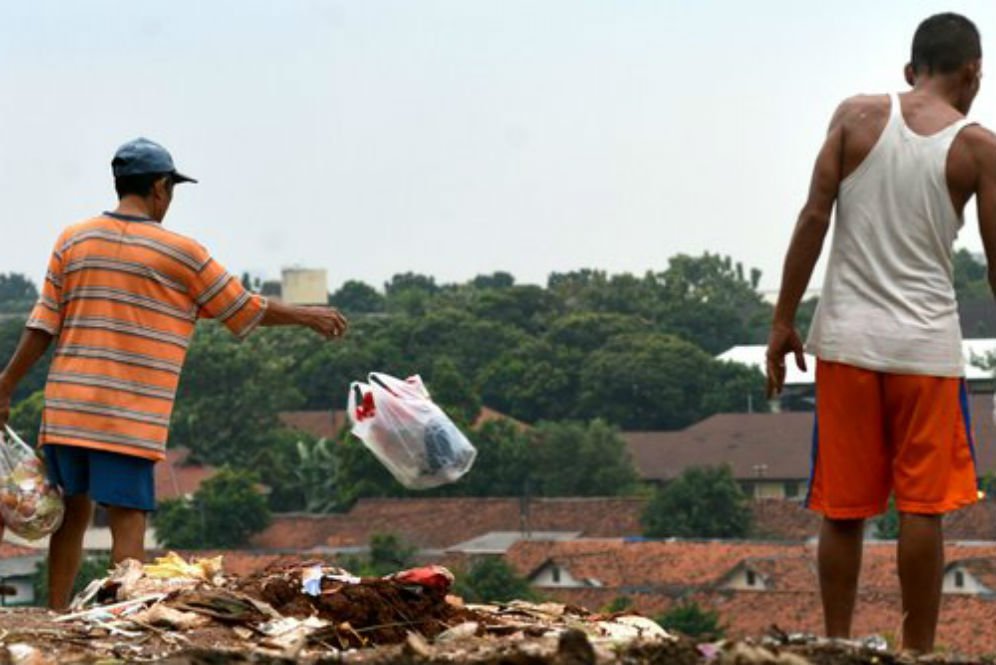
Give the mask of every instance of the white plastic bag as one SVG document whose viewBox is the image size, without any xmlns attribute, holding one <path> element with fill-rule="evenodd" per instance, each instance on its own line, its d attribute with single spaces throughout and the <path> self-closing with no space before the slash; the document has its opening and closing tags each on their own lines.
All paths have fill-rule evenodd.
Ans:
<svg viewBox="0 0 996 665">
<path fill-rule="evenodd" d="M 431 399 L 419 375 L 403 380 L 384 374 L 370 373 L 367 383 L 354 382 L 350 388 L 348 411 L 354 433 L 399 482 L 409 489 L 428 489 L 456 481 L 470 469 L 477 453 L 468 439 Z"/>
<path fill-rule="evenodd" d="M 19 536 L 29 540 L 37 540 L 54 532 L 61 524 L 64 514 L 64 505 L 60 491 L 48 482 L 43 460 L 7 425 L 5 437 L 0 431 L 0 514 L 6 527 Z"/>
</svg>

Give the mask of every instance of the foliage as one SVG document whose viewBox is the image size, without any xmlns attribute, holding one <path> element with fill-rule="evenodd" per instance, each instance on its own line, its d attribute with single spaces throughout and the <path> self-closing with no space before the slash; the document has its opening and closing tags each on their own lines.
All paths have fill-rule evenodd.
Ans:
<svg viewBox="0 0 996 665">
<path fill-rule="evenodd" d="M 632 609 L 633 605 L 633 601 L 630 596 L 622 595 L 621 596 L 617 596 L 603 608 L 603 612 L 607 614 L 615 614 L 625 612 Z"/>
<path fill-rule="evenodd" d="M 876 538 L 883 540 L 896 540 L 899 538 L 900 526 L 900 517 L 893 498 L 890 498 L 886 512 L 874 520 L 874 533 Z"/>
<path fill-rule="evenodd" d="M 722 638 L 724 631 L 720 624 L 718 611 L 710 610 L 704 610 L 695 601 L 686 601 L 676 605 L 657 618 L 656 621 L 665 629 L 679 632 L 690 637 L 711 640 Z"/>
<path fill-rule="evenodd" d="M 629 493 L 634 489 L 637 478 L 625 446 L 616 429 L 600 419 L 587 424 L 572 422 L 560 423 L 542 422 L 530 433 L 534 439 L 531 468 L 538 492 L 545 496 L 609 496 Z"/>
<path fill-rule="evenodd" d="M 198 461 L 221 465 L 228 464 L 235 466 L 242 464 L 267 446 L 272 432 L 279 427 L 278 412 L 298 408 L 303 400 L 291 379 L 289 358 L 275 347 L 276 336 L 251 336 L 240 344 L 227 343 L 228 331 L 220 326 L 200 326 L 193 342 L 180 386 L 171 426 L 171 442 L 190 448 Z"/>
<path fill-rule="evenodd" d="M 9 318 L 0 318 L 0 369 L 4 366 L 13 354 L 23 334 L 26 321 L 26 317 L 17 316 Z M 46 354 L 28 373 L 20 382 L 13 396 L 14 402 L 25 399 L 44 388 L 53 349 L 50 348 Z"/>
<path fill-rule="evenodd" d="M 152 520 L 158 539 L 165 547 L 181 549 L 201 549 L 242 547 L 247 544 L 250 537 L 264 529 L 270 523 L 270 514 L 265 497 L 261 494 L 257 476 L 251 472 L 223 469 L 217 475 L 203 483 L 191 500 L 177 499 L 162 502 Z"/>
<path fill-rule="evenodd" d="M 522 600 L 537 600 L 538 596 L 526 579 L 518 575 L 500 556 L 484 556 L 473 561 L 466 571 L 458 571 L 456 575 L 457 579 L 453 591 L 467 602 L 475 603 L 496 602 L 505 602 L 517 599 Z"/>
<path fill-rule="evenodd" d="M 348 280 L 334 293 L 329 297 L 329 303 L 348 315 L 381 312 L 385 309 L 385 298 L 371 286 L 360 281 Z"/>
<path fill-rule="evenodd" d="M 44 406 L 44 391 L 39 390 L 26 399 L 18 402 L 11 410 L 9 425 L 29 444 L 36 444 L 41 423 Z"/>
<path fill-rule="evenodd" d="M 72 598 L 82 591 L 94 580 L 106 577 L 111 566 L 109 555 L 86 555 L 81 562 L 80 570 L 76 577 L 70 594 Z M 35 599 L 35 605 L 44 607 L 48 605 L 49 594 L 48 585 L 48 558 L 46 557 L 38 563 L 33 580 Z"/>
<path fill-rule="evenodd" d="M 717 467 L 696 467 L 690 468 L 655 492 L 642 517 L 645 536 L 654 538 L 669 537 L 714 538 L 744 538 L 751 530 L 751 514 L 746 496 L 734 479 L 731 470 L 728 466 Z"/>
<path fill-rule="evenodd" d="M 434 401 L 443 408 L 446 413 L 458 423 L 467 424 L 473 424 L 477 419 L 481 410 L 481 399 L 465 376 L 461 374 L 452 360 L 445 356 L 440 356 L 433 364 L 427 387 Z"/>
<path fill-rule="evenodd" d="M 0 313 L 24 313 L 29 312 L 39 297 L 39 293 L 34 283 L 24 275 L 14 272 L 9 273 L 0 273 Z"/>
<path fill-rule="evenodd" d="M 405 542 L 398 536 L 394 534 L 372 534 L 369 543 L 369 550 L 366 556 L 354 556 L 346 557 L 341 564 L 353 574 L 363 577 L 379 577 L 410 568 L 416 565 L 417 548 Z"/>
</svg>

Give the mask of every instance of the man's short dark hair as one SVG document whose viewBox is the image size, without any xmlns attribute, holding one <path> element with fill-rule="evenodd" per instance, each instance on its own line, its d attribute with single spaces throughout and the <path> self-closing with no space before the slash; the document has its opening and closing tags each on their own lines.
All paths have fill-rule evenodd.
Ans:
<svg viewBox="0 0 996 665">
<path fill-rule="evenodd" d="M 912 43 L 911 64 L 915 73 L 938 74 L 946 74 L 954 72 L 967 63 L 982 58 L 980 36 L 975 24 L 964 16 L 954 13 L 940 13 L 926 19 L 917 27 Z"/>
<path fill-rule="evenodd" d="M 145 174 L 121 176 L 115 178 L 115 189 L 119 199 L 129 195 L 136 195 L 142 197 L 148 196 L 151 192 L 155 182 L 170 174 L 165 173 L 155 173 L 151 174 Z"/>
</svg>

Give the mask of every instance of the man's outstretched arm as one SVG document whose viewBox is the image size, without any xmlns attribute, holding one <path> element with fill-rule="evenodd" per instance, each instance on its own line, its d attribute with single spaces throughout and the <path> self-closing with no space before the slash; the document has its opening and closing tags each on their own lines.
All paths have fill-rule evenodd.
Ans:
<svg viewBox="0 0 996 665">
<path fill-rule="evenodd" d="M 793 352 L 799 369 L 806 370 L 802 342 L 795 328 L 795 315 L 820 254 L 829 225 L 841 178 L 841 166 L 843 146 L 843 118 L 846 102 L 835 113 L 825 141 L 816 160 L 807 201 L 800 213 L 784 262 L 782 280 L 767 349 L 767 392 L 769 399 L 782 391 L 785 375 L 784 356 Z"/>
<path fill-rule="evenodd" d="M 7 366 L 0 375 L 0 428 L 8 422 L 13 393 L 22 379 L 45 353 L 54 337 L 46 331 L 29 327 L 25 330 L 15 351 Z"/>
<path fill-rule="evenodd" d="M 340 337 L 346 333 L 348 326 L 346 318 L 335 308 L 327 307 L 307 307 L 284 304 L 276 300 L 269 299 L 260 324 L 264 326 L 296 325 L 310 328 L 327 339 L 332 339 Z"/>
</svg>

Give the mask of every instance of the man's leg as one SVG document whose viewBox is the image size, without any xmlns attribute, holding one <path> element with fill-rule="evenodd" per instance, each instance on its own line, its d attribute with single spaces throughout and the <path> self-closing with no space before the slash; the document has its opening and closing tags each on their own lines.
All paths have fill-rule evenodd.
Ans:
<svg viewBox="0 0 996 665">
<path fill-rule="evenodd" d="M 144 543 L 146 524 L 146 512 L 137 509 L 108 506 L 107 508 L 112 536 L 112 563 L 116 564 L 126 559 L 131 558 L 143 561 L 145 556 Z"/>
<path fill-rule="evenodd" d="M 900 513 L 900 532 L 898 544 L 898 564 L 904 617 L 902 639 L 902 648 L 925 652 L 932 652 L 940 606 L 944 561 L 942 524 L 940 515 L 924 515 Z"/>
<path fill-rule="evenodd" d="M 88 495 L 82 494 L 65 497 L 65 515 L 62 524 L 50 539 L 49 552 L 49 608 L 56 610 L 64 610 L 69 604 L 74 582 L 81 564 L 83 540 L 92 516 L 92 503 Z"/>
<path fill-rule="evenodd" d="M 820 589 L 827 637 L 848 638 L 850 634 L 862 557 L 864 525 L 864 520 L 836 520 L 825 517 L 822 523 L 818 548 L 818 562 Z"/>
</svg>

